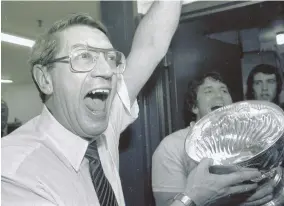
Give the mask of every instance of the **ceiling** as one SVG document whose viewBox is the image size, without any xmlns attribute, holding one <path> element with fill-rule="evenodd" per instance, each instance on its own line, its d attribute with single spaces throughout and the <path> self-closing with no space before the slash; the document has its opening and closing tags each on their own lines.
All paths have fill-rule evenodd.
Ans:
<svg viewBox="0 0 284 206">
<path fill-rule="evenodd" d="M 87 13 L 96 19 L 100 19 L 100 1 L 94 1 L 77 2 L 67 1 L 1 1 L 1 32 L 7 33 L 29 38 L 30 39 L 34 39 L 53 23 L 58 20 L 68 15 L 68 14 L 80 12 Z M 33 82 L 30 73 L 30 68 L 27 62 L 29 56 L 30 48 L 8 43 L 1 42 L 1 78 L 8 78 L 13 80 L 15 84 L 27 84 Z M 42 26 L 39 27 L 38 19 L 42 21 Z"/>
</svg>

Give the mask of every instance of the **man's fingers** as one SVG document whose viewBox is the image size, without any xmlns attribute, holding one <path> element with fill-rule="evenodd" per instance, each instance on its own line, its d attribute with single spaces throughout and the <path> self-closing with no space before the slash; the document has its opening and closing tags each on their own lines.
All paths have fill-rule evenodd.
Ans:
<svg viewBox="0 0 284 206">
<path fill-rule="evenodd" d="M 244 170 L 242 171 L 236 172 L 229 174 L 223 176 L 223 178 L 224 184 L 229 185 L 234 185 L 239 184 L 245 181 L 249 181 L 253 179 L 261 177 L 261 173 L 259 171 L 255 170 Z"/>
<path fill-rule="evenodd" d="M 273 155 L 270 155 L 270 156 L 263 165 L 265 168 L 273 159 Z"/>
<path fill-rule="evenodd" d="M 272 200 L 273 196 L 274 195 L 269 195 L 261 199 L 254 201 L 242 203 L 241 206 L 251 206 L 262 205 L 267 203 Z"/>
<path fill-rule="evenodd" d="M 251 196 L 247 199 L 247 202 L 251 202 L 254 201 L 259 200 L 266 197 L 267 196 L 272 195 L 273 191 L 273 188 L 271 184 L 269 183 L 266 184 L 261 186 L 261 188 L 257 189 L 257 191 Z"/>
<path fill-rule="evenodd" d="M 247 184 L 245 185 L 240 185 L 229 187 L 223 189 L 227 195 L 227 196 L 232 195 L 245 193 L 256 189 L 257 188 L 257 184 Z"/>
<path fill-rule="evenodd" d="M 234 172 L 245 171 L 256 171 L 256 169 L 252 168 L 247 168 L 241 167 L 237 165 L 215 165 L 210 167 L 210 173 L 217 174 L 229 174 Z"/>
</svg>

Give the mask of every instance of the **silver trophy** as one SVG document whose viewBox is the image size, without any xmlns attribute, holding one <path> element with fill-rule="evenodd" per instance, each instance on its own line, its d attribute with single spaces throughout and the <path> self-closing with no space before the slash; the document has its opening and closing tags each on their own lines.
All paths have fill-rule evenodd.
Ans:
<svg viewBox="0 0 284 206">
<path fill-rule="evenodd" d="M 226 106 L 213 111 L 201 119 L 196 123 L 187 137 L 185 143 L 185 150 L 189 157 L 198 163 L 203 158 L 207 157 L 214 159 L 212 170 L 219 173 L 226 173 L 226 171 L 218 171 L 218 165 L 226 165 L 231 164 L 243 167 L 256 168 L 260 170 L 262 174 L 262 178 L 253 180 L 255 182 L 271 181 L 275 184 L 274 199 L 264 206 L 269 206 L 284 205 L 283 201 L 284 197 L 284 176 L 282 170 L 279 166 L 283 160 L 284 152 L 284 113 L 282 109 L 275 104 L 265 101 L 243 101 Z"/>
</svg>

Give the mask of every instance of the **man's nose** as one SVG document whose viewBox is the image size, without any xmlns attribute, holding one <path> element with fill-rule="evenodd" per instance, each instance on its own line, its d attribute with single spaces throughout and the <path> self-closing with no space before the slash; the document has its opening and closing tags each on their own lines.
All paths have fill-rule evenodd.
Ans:
<svg viewBox="0 0 284 206">
<path fill-rule="evenodd" d="M 266 91 L 267 89 L 268 91 L 268 84 L 267 83 L 263 83 L 262 88 L 262 90 Z"/>
<path fill-rule="evenodd" d="M 94 77 L 99 77 L 108 78 L 112 77 L 113 73 L 113 71 L 111 67 L 105 59 L 104 55 L 103 54 L 102 52 L 97 60 L 96 64 L 91 72 L 91 76 Z"/>
<path fill-rule="evenodd" d="M 222 98 L 223 96 L 222 92 L 218 91 L 215 91 L 215 96 L 219 98 Z"/>
</svg>

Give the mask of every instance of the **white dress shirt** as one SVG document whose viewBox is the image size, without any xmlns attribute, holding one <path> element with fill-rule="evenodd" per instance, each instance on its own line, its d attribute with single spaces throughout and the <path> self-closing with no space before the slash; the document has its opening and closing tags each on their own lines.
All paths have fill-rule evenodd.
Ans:
<svg viewBox="0 0 284 206">
<path fill-rule="evenodd" d="M 41 114 L 28 122 L 13 133 L 7 136 L 2 139 L 2 205 L 7 206 L 45 206 L 49 205 L 68 206 L 100 206 L 90 175 L 88 161 L 84 156 L 88 145 L 87 141 L 72 133 L 61 125 L 51 114 L 45 106 Z M 125 204 L 119 174 L 119 152 L 118 150 L 120 133 L 138 117 L 138 106 L 136 100 L 131 108 L 128 92 L 122 77 L 118 84 L 118 92 L 114 99 L 110 115 L 108 128 L 104 133 L 105 137 L 101 137 L 98 142 L 98 149 L 100 156 L 103 169 L 113 189 L 119 205 L 124 206 Z"/>
</svg>

